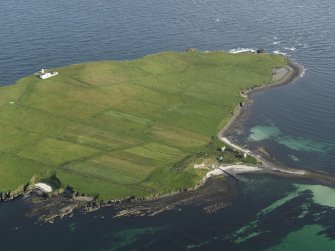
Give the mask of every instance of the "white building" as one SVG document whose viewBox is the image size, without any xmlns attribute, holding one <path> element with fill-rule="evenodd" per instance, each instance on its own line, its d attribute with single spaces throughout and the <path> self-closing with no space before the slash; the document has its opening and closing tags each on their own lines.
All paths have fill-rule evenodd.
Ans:
<svg viewBox="0 0 335 251">
<path fill-rule="evenodd" d="M 58 72 L 54 71 L 55 72 L 45 72 L 45 69 L 41 69 L 39 76 L 40 78 L 44 80 L 45 79 L 58 75 Z"/>
</svg>

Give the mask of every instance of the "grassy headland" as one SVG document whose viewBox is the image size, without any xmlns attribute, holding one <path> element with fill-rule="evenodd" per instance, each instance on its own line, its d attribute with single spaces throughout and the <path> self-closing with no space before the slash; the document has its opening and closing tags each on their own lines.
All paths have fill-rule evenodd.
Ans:
<svg viewBox="0 0 335 251">
<path fill-rule="evenodd" d="M 243 100 L 239 90 L 271 83 L 273 69 L 284 66 L 287 62 L 283 56 L 266 54 L 231 54 L 219 51 L 207 53 L 193 51 L 188 53 L 172 52 L 165 52 L 130 61 L 106 61 L 78 64 L 56 69 L 60 75 L 46 80 L 41 80 L 34 76 L 25 77 L 14 84 L 0 88 L 0 191 L 13 191 L 33 178 L 38 180 L 56 176 L 63 187 L 71 185 L 75 190 L 104 199 L 115 199 L 133 196 L 139 197 L 170 192 L 194 186 L 201 180 L 205 171 L 196 169 L 184 164 L 191 158 L 212 148 L 212 138 L 227 123 L 235 107 Z"/>
</svg>

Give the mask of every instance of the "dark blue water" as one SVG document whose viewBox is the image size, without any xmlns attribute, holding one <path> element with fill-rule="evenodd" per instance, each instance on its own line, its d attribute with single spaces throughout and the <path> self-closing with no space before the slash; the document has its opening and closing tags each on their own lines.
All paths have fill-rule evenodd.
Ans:
<svg viewBox="0 0 335 251">
<path fill-rule="evenodd" d="M 272 156 L 289 165 L 334 173 L 335 115 L 335 82 L 335 30 L 334 1 L 300 0 L 189 0 L 171 1 L 145 0 L 141 1 L 129 0 L 59 0 L 11 1 L 1 0 L 0 5 L 1 26 L 0 33 L 0 85 L 8 84 L 43 67 L 50 68 L 81 62 L 106 59 L 130 59 L 165 50 L 184 50 L 190 47 L 196 47 L 202 50 L 230 49 L 239 47 L 258 48 L 289 53 L 293 59 L 306 67 L 306 74 L 302 79 L 293 84 L 255 94 L 251 114 L 241 127 L 231 133 L 239 142 L 253 148 L 263 147 Z M 21 201 L 0 205 L 0 246 L 7 250 L 126 250 L 184 250 L 188 249 L 211 250 L 262 250 L 276 245 L 298 243 L 301 237 L 326 246 L 321 250 L 333 250 L 333 206 L 317 199 L 321 197 L 332 199 L 333 191 L 322 187 L 310 187 L 300 191 L 298 186 L 289 181 L 267 177 L 263 178 L 252 177 L 247 183 L 238 185 L 239 194 L 229 207 L 213 215 L 204 215 L 200 209 L 193 207 L 155 217 L 112 219 L 109 211 L 86 216 L 77 216 L 52 225 L 34 225 L 24 216 L 25 208 Z M 263 209 L 275 202 L 281 206 L 264 213 Z M 286 250 L 300 250 L 292 246 L 286 246 Z M 311 244 L 303 250 L 315 250 Z M 299 196 L 293 197 L 294 191 L 299 191 Z M 105 220 L 101 219 L 101 214 L 106 215 Z M 251 233 L 248 239 L 240 241 Z M 303 228 L 311 224 L 313 228 Z"/>
<path fill-rule="evenodd" d="M 136 217 L 114 218 L 115 212 L 109 208 L 85 215 L 76 214 L 70 218 L 66 218 L 53 224 L 35 224 L 24 215 L 28 207 L 22 200 L 0 205 L 0 212 L 1 225 L 0 234 L 0 244 L 2 250 L 116 250 L 262 250 L 334 250 L 335 244 L 335 219 L 334 202 L 330 203 L 327 199 L 335 196 L 335 190 L 313 184 L 303 185 L 296 181 L 282 179 L 265 176 L 255 176 L 247 175 L 247 181 L 237 185 L 237 196 L 231 202 L 231 206 L 213 214 L 205 214 L 201 207 L 195 205 L 179 207 L 175 211 L 163 213 L 153 217 Z"/>
</svg>

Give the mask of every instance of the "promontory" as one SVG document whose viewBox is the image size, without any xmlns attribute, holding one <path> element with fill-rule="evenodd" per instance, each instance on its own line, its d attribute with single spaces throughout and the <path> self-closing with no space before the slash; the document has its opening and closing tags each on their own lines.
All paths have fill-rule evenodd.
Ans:
<svg viewBox="0 0 335 251">
<path fill-rule="evenodd" d="M 249 53 L 233 54 L 221 51 L 205 52 L 193 50 L 187 52 L 176 52 L 170 51 L 146 56 L 140 59 L 124 61 L 103 61 L 77 64 L 53 70 L 59 73 L 45 80 L 33 75 L 22 78 L 15 83 L 0 88 L 0 193 L 18 193 L 38 182 L 44 182 L 52 186 L 54 190 L 59 192 L 66 187 L 72 187 L 74 191 L 104 200 L 118 199 L 159 195 L 193 187 L 197 185 L 205 174 L 205 170 L 194 168 L 195 161 L 199 158 L 206 159 L 217 155 L 214 148 L 220 145 L 217 141 L 217 134 L 231 118 L 234 111 L 245 99 L 239 94 L 243 90 L 265 85 L 271 82 L 274 69 L 285 67 L 287 60 L 283 55 Z M 236 154 L 227 152 L 221 161 L 236 162 Z M 241 158 L 241 162 L 254 160 Z"/>
</svg>

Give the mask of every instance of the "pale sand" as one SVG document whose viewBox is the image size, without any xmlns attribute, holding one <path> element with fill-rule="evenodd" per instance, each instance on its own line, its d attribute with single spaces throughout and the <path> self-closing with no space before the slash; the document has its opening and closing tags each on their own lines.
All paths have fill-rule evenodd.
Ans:
<svg viewBox="0 0 335 251">
<path fill-rule="evenodd" d="M 233 175 L 236 174 L 249 173 L 256 172 L 274 174 L 278 174 L 282 173 L 283 174 L 287 174 L 297 176 L 303 176 L 309 173 L 306 172 L 308 171 L 303 170 L 299 170 L 283 168 L 275 168 L 263 167 L 246 165 L 236 164 L 236 165 L 219 166 L 219 167 L 214 169 L 210 171 L 206 174 L 205 179 L 207 179 L 214 176 L 225 175 L 226 175 L 225 171 L 226 172 Z"/>
<path fill-rule="evenodd" d="M 290 73 L 290 70 L 288 68 L 284 67 L 283 68 L 275 69 L 273 72 L 273 76 L 272 81 L 274 82 L 278 81 L 282 79 L 288 74 Z"/>
<path fill-rule="evenodd" d="M 250 150 L 246 149 L 243 148 L 235 144 L 230 141 L 225 137 L 220 137 L 221 141 L 237 150 L 244 153 L 250 154 L 251 152 Z"/>
<path fill-rule="evenodd" d="M 289 174 L 301 176 L 308 174 L 308 171 L 304 170 L 293 169 L 283 168 L 271 168 L 271 171 L 276 171 Z"/>
<path fill-rule="evenodd" d="M 240 165 L 229 165 L 227 166 L 221 166 L 210 171 L 206 174 L 206 178 L 210 178 L 211 177 L 226 174 L 222 171 L 225 171 L 232 174 L 247 173 L 259 171 L 263 170 L 261 168 L 256 166 Z"/>
</svg>

